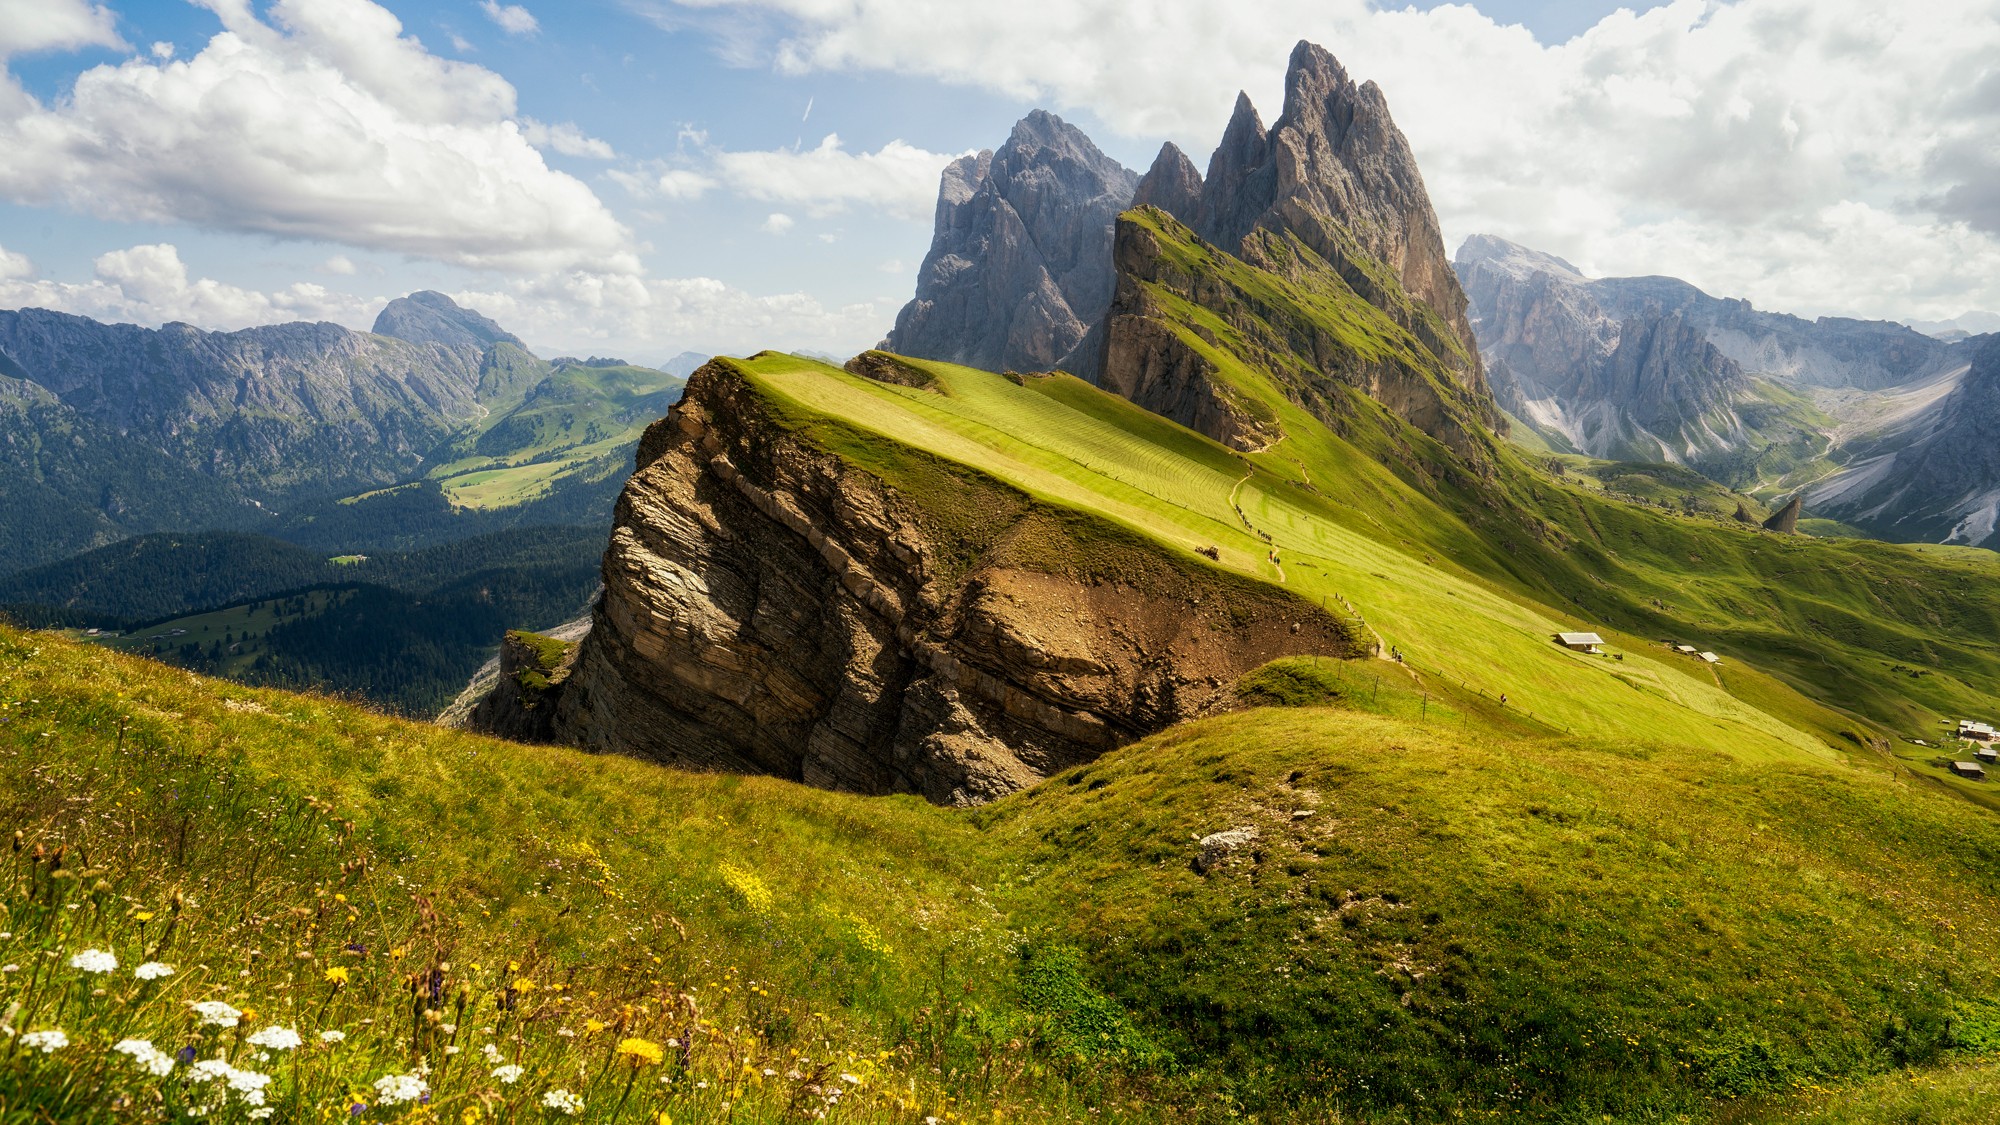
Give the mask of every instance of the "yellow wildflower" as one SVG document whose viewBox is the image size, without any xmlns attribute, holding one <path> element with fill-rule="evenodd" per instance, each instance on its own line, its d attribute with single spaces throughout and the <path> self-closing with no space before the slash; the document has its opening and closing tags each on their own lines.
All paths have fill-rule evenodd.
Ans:
<svg viewBox="0 0 2000 1125">
<path fill-rule="evenodd" d="M 349 970 L 343 966 L 335 966 L 327 969 L 324 974 L 325 980 L 337 986 L 343 986 L 349 982 Z"/>
<path fill-rule="evenodd" d="M 146 922 L 151 920 L 155 917 L 155 913 L 151 911 L 140 911 L 135 913 L 134 917 L 140 922 Z"/>
<path fill-rule="evenodd" d="M 461 1112 L 461 1120 L 464 1125 L 476 1125 L 483 1117 L 478 1105 L 469 1105 Z"/>
<path fill-rule="evenodd" d="M 585 1020 L 585 1030 L 586 1034 L 593 1034 L 603 1030 L 607 1025 L 603 1022 L 593 1018 Z"/>
<path fill-rule="evenodd" d="M 649 1040 L 637 1037 L 624 1039 L 617 1048 L 617 1055 L 630 1059 L 635 1067 L 643 1065 L 657 1065 L 663 1061 L 664 1055 L 661 1046 Z"/>
<path fill-rule="evenodd" d="M 512 985 L 513 990 L 518 993 L 524 994 L 532 992 L 536 987 L 535 983 L 530 979 L 523 977 L 515 980 Z"/>
</svg>

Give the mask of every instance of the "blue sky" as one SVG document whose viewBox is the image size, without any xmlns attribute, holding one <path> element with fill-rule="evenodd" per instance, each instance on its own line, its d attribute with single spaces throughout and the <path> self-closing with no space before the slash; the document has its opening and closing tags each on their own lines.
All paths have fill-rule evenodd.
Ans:
<svg viewBox="0 0 2000 1125">
<path fill-rule="evenodd" d="M 1364 0 L 1275 0 L 1250 8 L 1214 0 L 1019 0 L 1000 8 L 915 0 L 624 0 L 407 2 L 403 0 L 0 0 L 0 150 L 27 154 L 0 172 L 0 307 L 34 303 L 143 324 L 181 318 L 208 328 L 318 316 L 364 326 L 385 298 L 434 287 L 476 303 L 546 351 L 595 351 L 655 362 L 683 348 L 803 347 L 850 352 L 877 339 L 915 283 L 939 166 L 958 152 L 997 145 L 1026 110 L 1046 106 L 1080 125 L 1113 157 L 1142 170 L 1165 138 L 1204 158 L 1240 86 L 1272 117 L 1289 44 L 1310 37 L 1383 86 L 1422 163 L 1449 240 L 1488 231 L 1562 254 L 1595 273 L 1669 273 L 1785 311 L 1934 319 L 2000 305 L 2000 200 L 1991 195 L 2000 107 L 2000 0 L 1942 0 L 1901 15 L 1860 0 L 1688 0 L 1633 8 L 1587 0 L 1379 6 Z"/>
</svg>

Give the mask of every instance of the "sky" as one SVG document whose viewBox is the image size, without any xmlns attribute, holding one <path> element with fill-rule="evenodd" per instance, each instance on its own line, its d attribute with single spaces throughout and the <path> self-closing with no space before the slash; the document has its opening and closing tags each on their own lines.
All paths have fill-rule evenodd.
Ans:
<svg viewBox="0 0 2000 1125">
<path fill-rule="evenodd" d="M 656 364 L 683 350 L 744 353 L 766 347 L 848 354 L 878 342 L 915 286 L 942 165 L 960 153 L 997 146 L 1027 110 L 1046 107 L 1083 128 L 1111 156 L 1141 171 L 1166 139 L 1204 161 L 1240 88 L 1275 119 L 1286 55 L 1302 37 L 1333 50 L 1356 79 L 1377 81 L 1416 153 L 1450 246 L 1484 232 L 1566 257 L 1592 275 L 1668 274 L 1775 311 L 1923 321 L 2000 308 L 2000 0 L 1675 0 L 1623 6 L 1598 0 L 1479 0 L 1455 4 L 1346 0 L 1015 0 L 1001 5 L 929 0 L 0 0 L 0 308 L 36 306 L 149 325 L 178 320 L 215 330 L 310 318 L 365 328 L 390 297 L 436 288 L 496 318 L 543 354 L 599 354 Z"/>
</svg>

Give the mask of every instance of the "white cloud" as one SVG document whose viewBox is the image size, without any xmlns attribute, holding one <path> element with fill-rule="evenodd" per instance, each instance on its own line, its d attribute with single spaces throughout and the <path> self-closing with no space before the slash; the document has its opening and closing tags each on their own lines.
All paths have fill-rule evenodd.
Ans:
<svg viewBox="0 0 2000 1125">
<path fill-rule="evenodd" d="M 302 282 L 268 294 L 204 278 L 192 280 L 174 245 L 153 243 L 111 252 L 96 258 L 94 279 L 80 284 L 36 279 L 31 264 L 22 256 L 0 249 L 0 306 L 47 308 L 100 319 L 153 325 L 179 321 L 210 329 L 235 329 L 278 321 L 327 320 L 353 325 L 366 325 L 385 303 L 382 299 L 356 297 Z"/>
<path fill-rule="evenodd" d="M 344 276 L 354 275 L 357 271 L 355 263 L 347 256 L 337 254 L 326 259 L 322 264 L 322 269 L 327 273 Z"/>
<path fill-rule="evenodd" d="M 67 97 L 46 107 L 23 95 L 0 101 L 0 196 L 27 204 L 59 203 L 93 216 L 330 241 L 483 268 L 550 269 L 587 263 L 598 269 L 636 269 L 626 231 L 583 182 L 550 169 L 513 120 L 516 93 L 505 80 L 485 68 L 432 56 L 384 9 L 366 0 L 275 0 L 264 23 L 243 0 L 207 0 L 225 26 L 196 57 L 176 63 L 136 59 L 83 72 Z"/>
<path fill-rule="evenodd" d="M 1127 0 L 1020 0 L 1002 5 L 893 0 L 683 0 L 680 8 L 735 12 L 732 50 L 742 53 L 744 28 L 781 28 L 756 42 L 763 59 L 786 73 L 886 69 L 1087 111 L 1129 137 L 1171 137 L 1201 161 L 1217 138 L 1237 89 L 1248 90 L 1269 122 L 1279 112 L 1284 59 L 1297 38 L 1331 48 L 1356 78 L 1377 80 L 1411 142 L 1450 238 L 1488 230 L 1614 273 L 1675 272 L 1711 290 L 1798 312 L 1946 316 L 1966 306 L 2000 307 L 2000 274 L 1989 269 L 2000 230 L 2000 72 L 2000 7 L 1992 0 L 1883 4 L 1876 0 L 1677 0 L 1639 15 L 1622 8 L 1567 43 L 1547 45 L 1462 3 L 1422 11 L 1359 0 L 1264 0 L 1249 19 L 1234 0 L 1197 0 L 1153 6 L 1138 20 Z M 809 205 L 766 188 L 773 202 Z M 1864 245 L 1882 258 L 1847 258 Z"/>
<path fill-rule="evenodd" d="M 906 219 L 928 220 L 933 214 L 941 169 L 956 155 L 929 152 L 894 139 L 872 154 L 845 152 L 838 135 L 828 134 L 815 149 L 715 153 L 713 160 L 718 176 L 736 192 L 751 199 L 799 207 L 816 217 L 843 211 L 854 205 L 869 206 Z"/>
<path fill-rule="evenodd" d="M 0 0 L 0 59 L 36 51 L 73 50 L 91 46 L 124 49 L 128 47 L 116 32 L 116 17 L 107 7 L 78 0 Z"/>
<path fill-rule="evenodd" d="M 482 0 L 480 7 L 488 18 L 509 35 L 531 35 L 539 30 L 538 20 L 524 7 L 519 5 L 502 5 L 493 0 Z"/>
<path fill-rule="evenodd" d="M 569 123 L 545 124 L 532 118 L 522 118 L 520 125 L 524 137 L 535 147 L 550 149 L 567 156 L 609 160 L 615 159 L 617 154 L 607 142 L 584 134 L 576 125 Z"/>
<path fill-rule="evenodd" d="M 168 60 L 174 57 L 177 49 L 173 43 L 165 41 L 157 41 L 151 44 L 150 52 L 155 59 Z"/>
<path fill-rule="evenodd" d="M 712 278 L 654 279 L 573 271 L 517 280 L 502 288 L 451 293 L 456 302 L 476 308 L 524 338 L 573 354 L 605 354 L 641 357 L 676 350 L 693 341 L 727 354 L 748 354 L 767 348 L 852 354 L 877 342 L 901 301 L 880 300 L 830 308 L 804 292 L 757 296 Z"/>
<path fill-rule="evenodd" d="M 29 279 L 34 276 L 35 268 L 29 258 L 22 254 L 10 251 L 0 245 L 0 282 Z"/>
<path fill-rule="evenodd" d="M 796 221 L 789 215 L 782 213 L 771 213 L 759 227 L 766 233 L 776 235 L 782 235 L 792 229 Z"/>
</svg>

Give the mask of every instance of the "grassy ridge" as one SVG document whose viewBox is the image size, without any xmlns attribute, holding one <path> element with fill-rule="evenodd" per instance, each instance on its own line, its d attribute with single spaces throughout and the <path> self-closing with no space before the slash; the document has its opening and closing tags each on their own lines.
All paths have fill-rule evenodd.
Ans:
<svg viewBox="0 0 2000 1125">
<path fill-rule="evenodd" d="M 549 1090 L 578 1095 L 586 1120 L 790 1122 L 804 1109 L 858 1122 L 960 1120 L 1425 1121 L 1475 1116 L 1642 1121 L 1736 1106 L 1734 1122 L 1790 1120 L 1829 1106 L 1903 1106 L 1907 1082 L 1868 1084 L 1884 1068 L 1971 1059 L 1999 1035 L 2000 826 L 1951 799 L 1870 771 L 1808 759 L 1752 762 L 1666 740 L 1555 741 L 1491 708 L 1463 729 L 1439 721 L 1414 685 L 1330 661 L 1317 707 L 1257 710 L 1181 727 L 976 813 L 827 793 L 767 779 L 691 775 L 410 724 L 321 699 L 235 687 L 37 635 L 0 631 L 0 811 L 23 836 L 13 855 L 0 957 L 35 969 L 0 978 L 19 1030 L 63 1029 L 71 1046 L 0 1058 L 0 1095 L 11 1109 L 64 1120 L 147 1119 L 219 1099 L 179 1069 L 163 1083 L 106 1049 L 129 1037 L 273 1078 L 265 1093 L 282 1117 L 407 1118 L 376 1082 L 421 1074 L 435 1113 L 541 1118 Z M 1196 869 L 1200 836 L 1246 826 L 1256 838 Z M 245 1037 L 272 1025 L 297 1031 L 304 1044 L 264 1059 Z M 1952 1069 L 1925 1080 L 1962 1103 L 1991 1071 Z M 202 1027 L 189 1004 L 210 999 L 250 1013 L 237 1028 Z M 83 949 L 111 951 L 121 968 L 99 979 L 67 965 Z M 661 1048 L 660 1064 L 617 1052 L 628 1037 Z M 148 958 L 175 968 L 150 984 L 128 975 Z M 222 1097 L 224 1121 L 256 1107 Z"/>
</svg>

